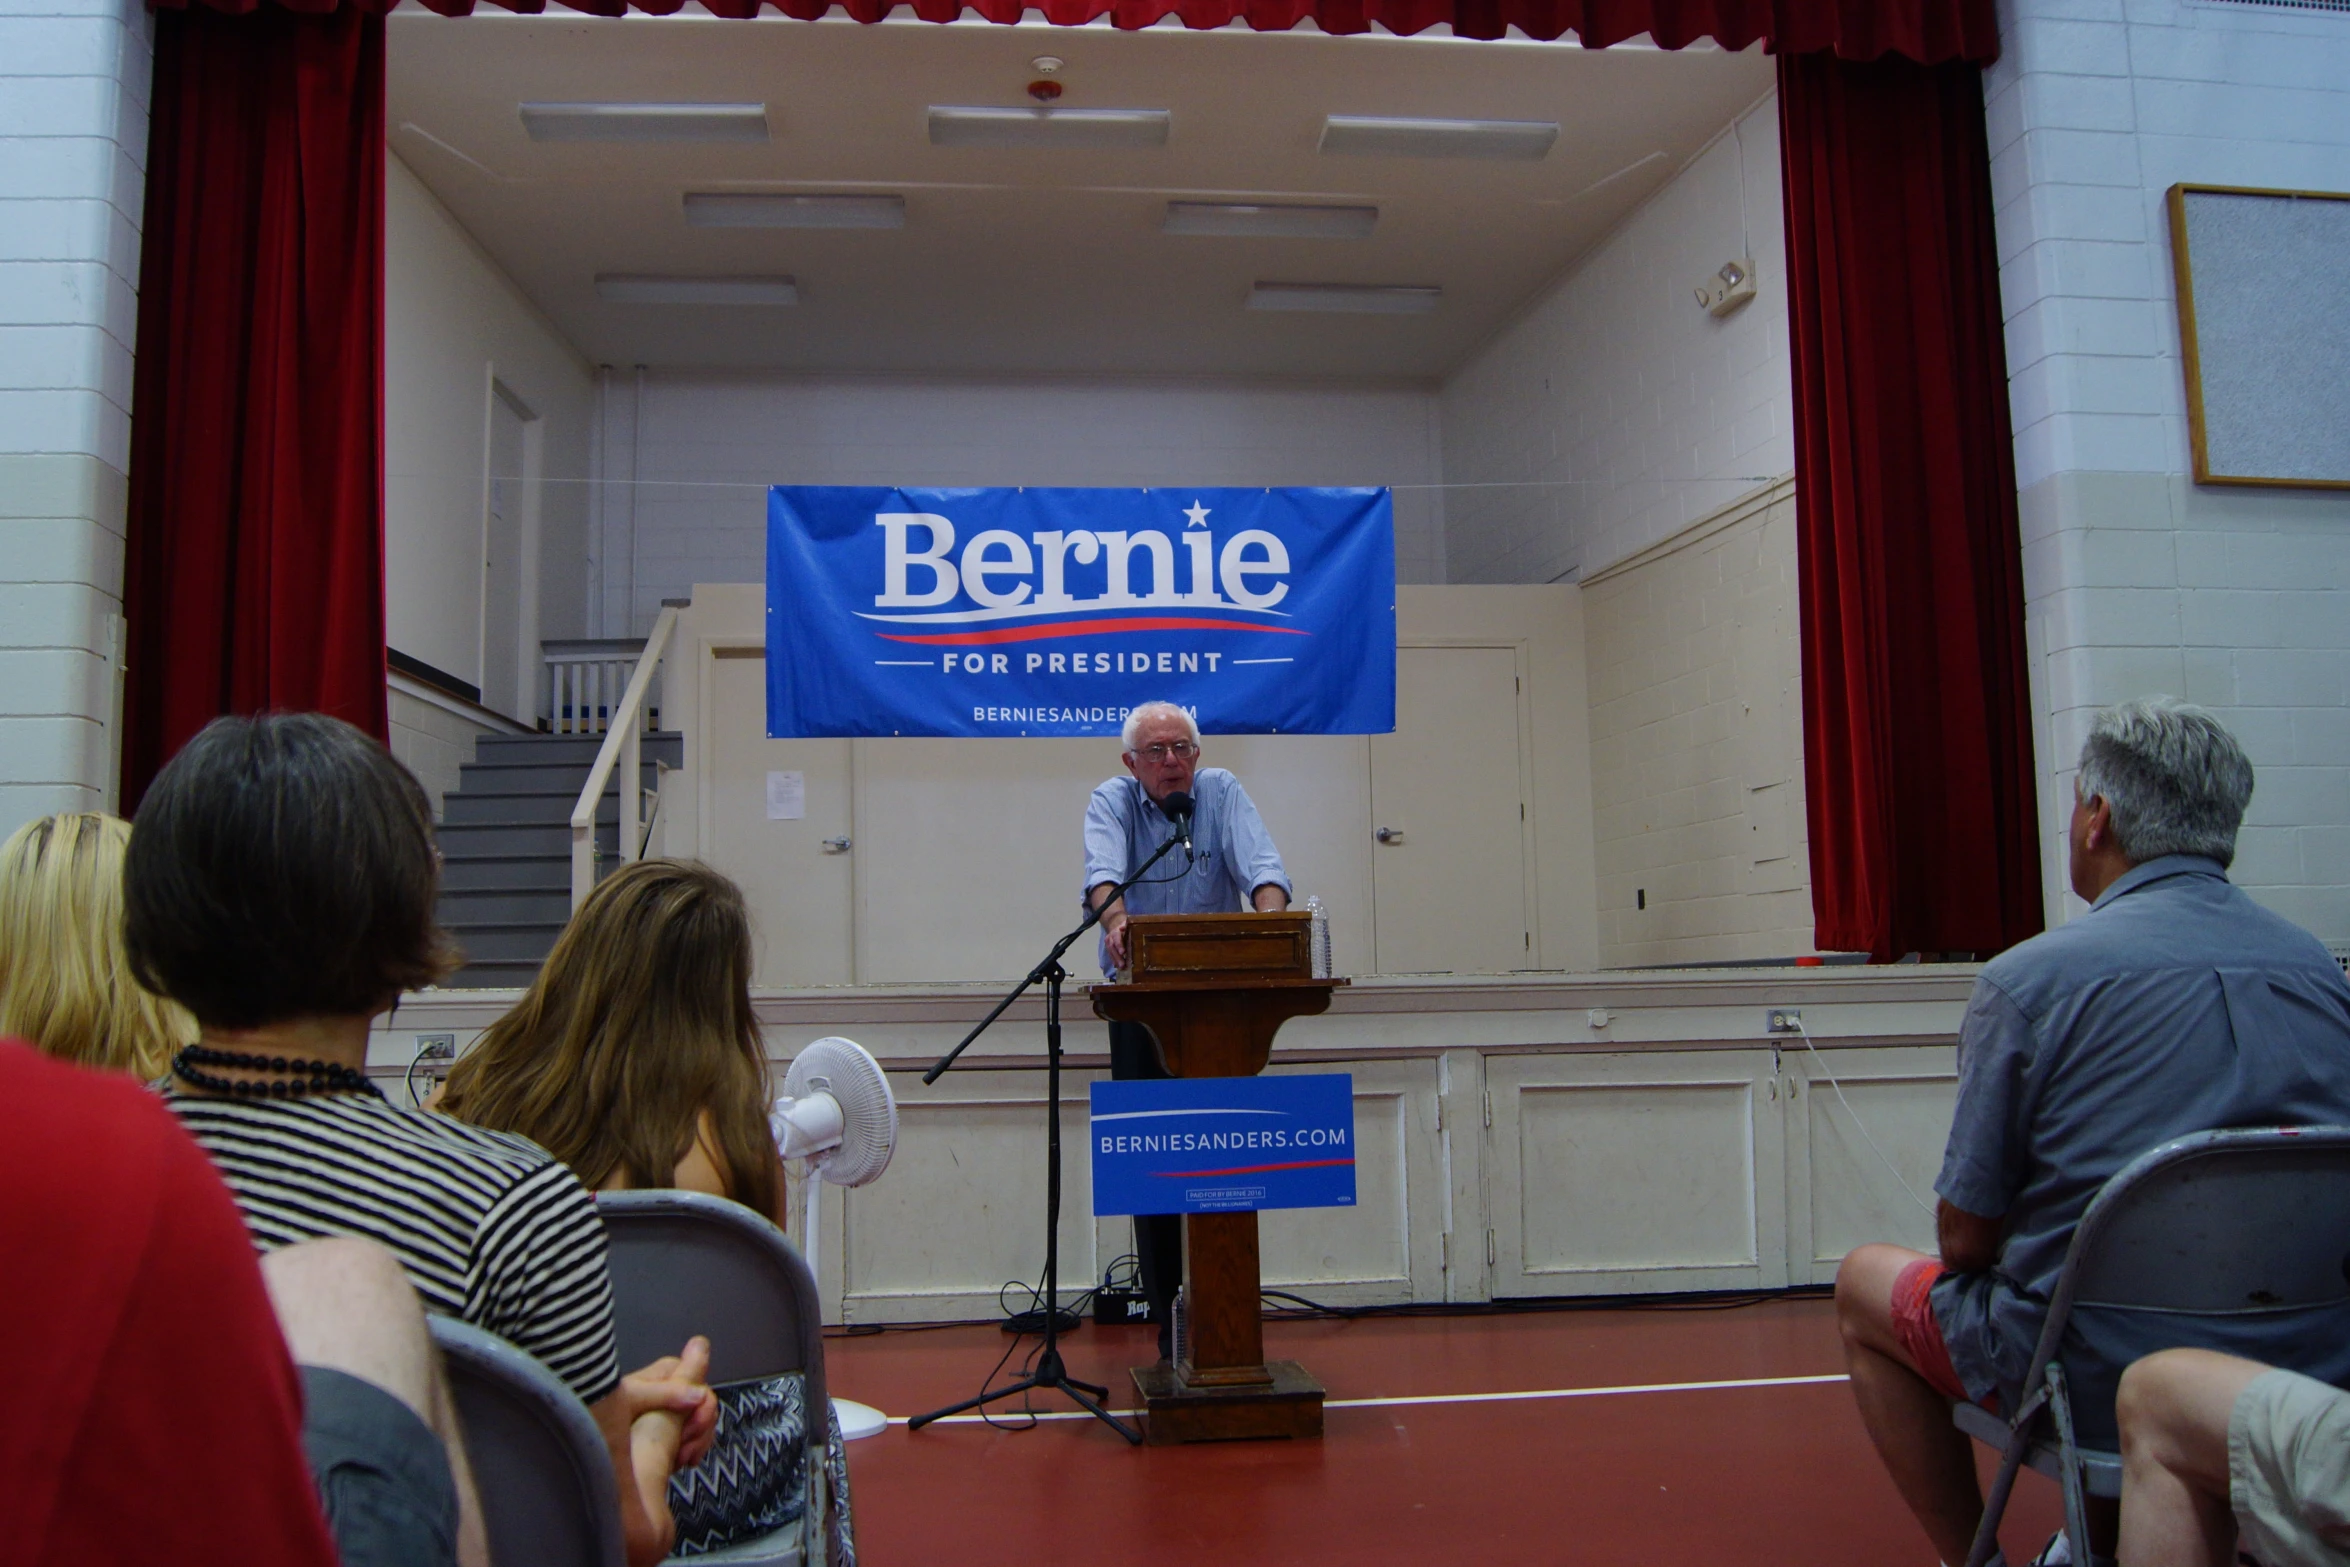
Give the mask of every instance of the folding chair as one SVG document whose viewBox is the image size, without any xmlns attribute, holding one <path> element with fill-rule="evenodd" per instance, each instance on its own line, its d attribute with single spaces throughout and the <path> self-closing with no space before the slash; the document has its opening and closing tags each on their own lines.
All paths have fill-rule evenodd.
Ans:
<svg viewBox="0 0 2350 1567">
<path fill-rule="evenodd" d="M 697 1333 L 712 1341 L 711 1382 L 722 1383 L 795 1372 L 804 1378 L 807 1425 L 805 1455 L 808 1503 L 797 1522 L 753 1541 L 675 1561 L 731 1567 L 823 1567 L 829 1498 L 825 1465 L 829 1406 L 824 1370 L 821 1315 L 814 1278 L 798 1251 L 770 1221 L 742 1205 L 702 1194 L 674 1191 L 621 1191 L 597 1196 L 608 1234 L 621 1363 L 632 1368 L 672 1354 Z"/>
<path fill-rule="evenodd" d="M 592 1416 L 576 1394 L 538 1360 L 498 1337 L 455 1319 L 431 1314 L 427 1323 L 443 1358 L 482 1509 L 493 1562 L 529 1563 L 536 1567 L 622 1567 L 625 1552 L 611 1457 Z"/>
<path fill-rule="evenodd" d="M 2060 1352 L 2077 1308 L 2162 1314 L 2161 1322 L 2141 1318 L 2178 1346 L 2200 1347 L 2232 1325 L 2325 1307 L 2350 1308 L 2350 1126 L 2210 1131 L 2172 1140 L 2135 1159 L 2104 1184 L 2076 1229 L 2011 1421 L 1964 1402 L 1954 1406 L 1954 1422 L 1972 1437 L 2005 1452 L 1967 1563 L 1983 1567 L 1997 1547 L 1997 1531 L 2019 1469 L 2026 1462 L 2062 1486 L 2066 1530 L 2075 1563 L 2089 1564 L 2085 1498 L 2121 1495 L 2120 1454 L 2083 1448 L 2076 1439 L 2075 1409 Z M 2244 1352 L 2241 1337 L 2210 1346 Z M 2343 1310 L 2340 1334 L 2350 1338 L 2350 1310 Z"/>
</svg>

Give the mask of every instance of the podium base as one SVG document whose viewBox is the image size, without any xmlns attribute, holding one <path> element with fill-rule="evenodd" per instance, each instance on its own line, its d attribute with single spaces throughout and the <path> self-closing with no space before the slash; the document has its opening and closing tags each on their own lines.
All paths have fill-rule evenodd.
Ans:
<svg viewBox="0 0 2350 1567">
<path fill-rule="evenodd" d="M 1152 1446 L 1207 1441 L 1289 1438 L 1319 1439 L 1323 1433 L 1324 1387 L 1296 1361 L 1266 1361 L 1270 1382 L 1228 1387 L 1187 1386 L 1178 1380 L 1172 1367 L 1164 1364 L 1132 1368 L 1131 1376 L 1147 1411 L 1146 1440 Z"/>
</svg>

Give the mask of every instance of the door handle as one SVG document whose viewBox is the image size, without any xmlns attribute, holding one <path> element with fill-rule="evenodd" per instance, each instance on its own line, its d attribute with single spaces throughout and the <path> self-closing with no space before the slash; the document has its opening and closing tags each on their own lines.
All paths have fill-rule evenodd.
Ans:
<svg viewBox="0 0 2350 1567">
<path fill-rule="evenodd" d="M 848 835 L 823 839 L 822 846 L 826 853 L 846 853 L 853 847 L 853 841 Z"/>
<path fill-rule="evenodd" d="M 1400 844 L 1404 842 L 1405 836 L 1403 829 L 1386 827 L 1378 827 L 1375 831 L 1375 839 L 1382 844 Z"/>
</svg>

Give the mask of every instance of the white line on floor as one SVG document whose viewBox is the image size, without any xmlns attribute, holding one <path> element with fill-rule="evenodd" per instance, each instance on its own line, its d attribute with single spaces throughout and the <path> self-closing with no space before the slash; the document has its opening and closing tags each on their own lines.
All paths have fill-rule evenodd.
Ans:
<svg viewBox="0 0 2350 1567">
<path fill-rule="evenodd" d="M 1849 1380 L 1846 1373 L 1801 1376 L 1481 1393 L 1328 1400 L 1325 1409 L 1481 1403 L 1798 1386 L 1843 1383 Z M 1032 1418 L 1042 1421 L 1091 1419 L 1083 1410 L 1038 1411 Z M 978 1414 L 945 1415 L 934 1424 L 982 1423 L 989 1418 Z M 1031 1416 L 1015 1411 L 997 1411 L 991 1418 L 1000 1423 L 1024 1423 Z M 1124 1417 L 1138 1417 L 1143 1411 L 1123 1408 L 1112 1412 Z M 891 1425 L 905 1425 L 909 1417 L 890 1417 Z"/>
</svg>

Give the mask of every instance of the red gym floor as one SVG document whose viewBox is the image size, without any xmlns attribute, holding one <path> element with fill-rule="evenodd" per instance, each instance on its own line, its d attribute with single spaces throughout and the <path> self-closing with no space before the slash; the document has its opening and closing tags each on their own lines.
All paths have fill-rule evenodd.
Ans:
<svg viewBox="0 0 2350 1567">
<path fill-rule="evenodd" d="M 898 1423 L 850 1449 L 859 1557 L 869 1567 L 989 1564 L 1156 1567 L 1162 1564 L 1601 1563 L 1847 1567 L 1932 1567 L 1934 1556 L 1877 1467 L 1845 1386 L 1831 1308 L 1825 1299 L 1780 1299 L 1721 1309 L 1612 1309 L 1447 1317 L 1267 1322 L 1267 1354 L 1298 1359 L 1329 1388 L 1326 1437 L 1319 1443 L 1268 1442 L 1134 1449 L 1089 1419 L 1051 1419 L 1023 1432 L 946 1422 L 909 1434 L 902 1418 L 973 1394 L 1007 1342 L 994 1326 L 887 1332 L 828 1341 L 832 1393 L 879 1406 Z M 1154 1352 L 1148 1330 L 1086 1326 L 1062 1342 L 1072 1375 L 1112 1386 L 1114 1408 L 1133 1402 L 1126 1368 Z M 2004 1531 L 2010 1559 L 2028 1560 L 2059 1523 L 2055 1488 L 2027 1473 Z M 1465 1395 L 1571 1392 L 1581 1395 L 1463 1401 Z M 1039 1412 L 1073 1412 L 1061 1397 L 1038 1395 Z"/>
</svg>

